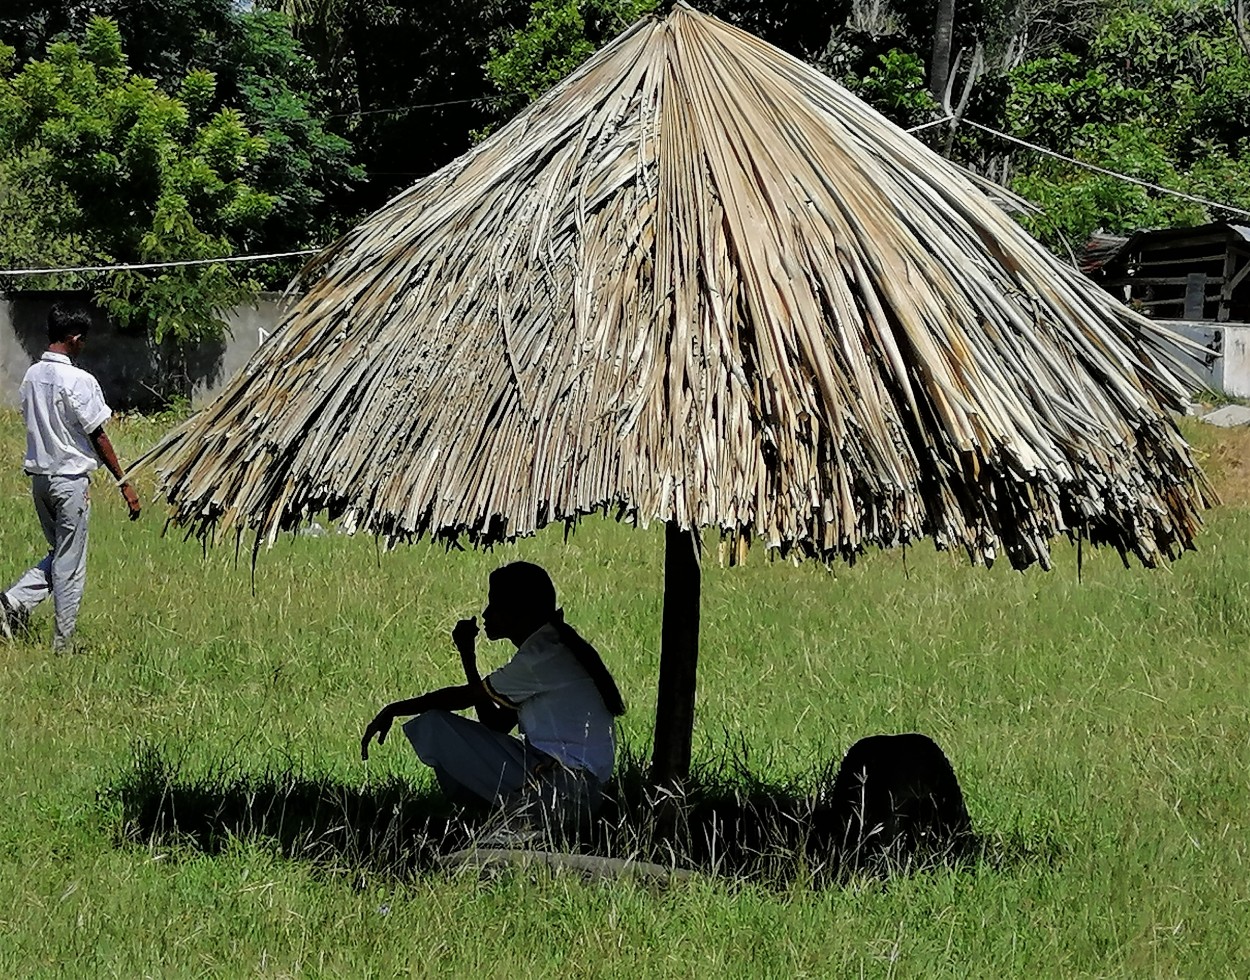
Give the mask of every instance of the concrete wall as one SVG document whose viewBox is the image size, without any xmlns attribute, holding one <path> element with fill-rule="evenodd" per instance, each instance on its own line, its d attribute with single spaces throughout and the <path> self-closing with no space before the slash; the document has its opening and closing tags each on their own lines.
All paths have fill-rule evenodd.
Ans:
<svg viewBox="0 0 1250 980">
<path fill-rule="evenodd" d="M 1161 320 L 1162 325 L 1207 349 L 1207 353 L 1199 354 L 1180 347 L 1174 348 L 1180 359 L 1187 364 L 1203 385 L 1212 391 L 1239 398 L 1250 398 L 1250 323 L 1219 323 L 1204 321 Z"/>
<path fill-rule="evenodd" d="M 40 357 L 47 346 L 46 325 L 48 310 L 56 301 L 80 305 L 91 312 L 93 327 L 78 363 L 97 377 L 110 406 L 116 410 L 149 410 L 160 407 L 169 393 L 182 392 L 198 404 L 213 396 L 247 361 L 276 324 L 280 314 L 278 294 L 263 294 L 255 305 L 239 307 L 228 316 L 229 335 L 220 342 L 199 347 L 185 363 L 169 349 L 159 350 L 144 334 L 121 329 L 91 304 L 87 293 L 30 291 L 0 295 L 0 406 L 16 407 L 20 382 L 28 366 Z"/>
<path fill-rule="evenodd" d="M 1219 388 L 1214 389 L 1239 398 L 1250 398 L 1250 325 L 1226 325 L 1223 330 L 1222 369 Z"/>
</svg>

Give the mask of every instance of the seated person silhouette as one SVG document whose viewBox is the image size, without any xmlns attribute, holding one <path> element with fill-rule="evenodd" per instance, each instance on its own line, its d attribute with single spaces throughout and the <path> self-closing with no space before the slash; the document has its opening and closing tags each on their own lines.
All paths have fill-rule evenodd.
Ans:
<svg viewBox="0 0 1250 980">
<path fill-rule="evenodd" d="M 461 657 L 467 683 L 387 704 L 367 726 L 361 742 L 362 759 L 367 759 L 371 740 L 383 743 L 396 717 L 416 715 L 402 727 L 420 759 L 433 769 L 443 790 L 452 801 L 464 804 L 484 803 L 502 807 L 512 826 L 531 831 L 556 828 L 567 830 L 596 810 L 614 765 L 615 743 L 614 719 L 625 711 L 616 683 L 595 649 L 565 622 L 550 578 L 542 567 L 523 561 L 501 566 L 490 575 L 488 603 L 481 616 L 488 640 L 509 639 L 517 648 L 510 661 L 484 678 L 478 672 L 475 649 L 476 618 L 459 621 L 451 637 Z M 475 708 L 478 722 L 451 712 Z M 508 734 L 518 726 L 521 739 Z"/>
</svg>

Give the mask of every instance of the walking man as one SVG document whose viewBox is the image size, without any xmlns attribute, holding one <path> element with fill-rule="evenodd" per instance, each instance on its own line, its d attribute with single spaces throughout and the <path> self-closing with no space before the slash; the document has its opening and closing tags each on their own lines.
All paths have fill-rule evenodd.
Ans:
<svg viewBox="0 0 1250 980">
<path fill-rule="evenodd" d="M 56 653 L 72 649 L 77 616 L 85 587 L 90 475 L 102 461 L 119 482 L 124 474 L 102 425 L 112 416 L 95 377 L 71 363 L 82 351 L 91 322 L 87 311 L 55 305 L 48 315 L 49 348 L 26 372 L 20 390 L 20 403 L 28 437 L 23 469 L 31 478 L 33 500 L 50 552 L 0 596 L 0 637 L 11 639 L 15 630 L 25 630 L 32 609 L 51 594 L 55 613 L 53 648 Z M 140 514 L 140 502 L 129 482 L 118 484 L 134 521 Z"/>
</svg>

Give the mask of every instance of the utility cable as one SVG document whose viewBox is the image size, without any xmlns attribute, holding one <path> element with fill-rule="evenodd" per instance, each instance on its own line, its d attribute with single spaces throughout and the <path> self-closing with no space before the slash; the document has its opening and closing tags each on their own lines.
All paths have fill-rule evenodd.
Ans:
<svg viewBox="0 0 1250 980">
<path fill-rule="evenodd" d="M 414 110 L 440 108 L 450 106 L 499 101 L 504 100 L 506 96 L 498 94 L 471 98 L 449 100 L 429 103 L 394 106 L 386 108 L 347 111 L 327 114 L 324 118 L 355 118 L 374 115 L 399 114 Z"/>
<path fill-rule="evenodd" d="M 287 252 L 250 255 L 240 255 L 208 259 L 174 260 L 160 262 L 49 268 L 33 268 L 9 270 L 0 270 L 0 277 L 11 276 L 16 277 L 40 275 L 141 270 L 207 265 L 223 263 L 256 262 L 317 254 L 321 249 L 306 249 Z"/>
<path fill-rule="evenodd" d="M 914 134 L 943 124 L 954 119 L 952 115 L 946 115 L 936 120 L 908 128 L 906 131 L 910 134 Z"/>
<path fill-rule="evenodd" d="M 957 121 L 984 131 L 1010 142 L 1079 167 L 1160 193 L 1173 196 L 1195 203 L 1250 218 L 1250 211 L 1230 205 L 1214 201 L 1137 178 L 1071 157 L 997 130 L 983 124 L 967 119 Z"/>
</svg>

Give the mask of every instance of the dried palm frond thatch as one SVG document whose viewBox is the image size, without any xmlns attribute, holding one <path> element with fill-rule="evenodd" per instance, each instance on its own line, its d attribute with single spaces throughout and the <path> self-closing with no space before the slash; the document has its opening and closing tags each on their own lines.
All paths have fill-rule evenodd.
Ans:
<svg viewBox="0 0 1250 980">
<path fill-rule="evenodd" d="M 680 5 L 665 17 L 642 20 L 490 139 L 394 199 L 306 267 L 306 288 L 276 333 L 218 398 L 146 455 L 179 522 L 208 537 L 253 529 L 262 543 L 319 511 L 392 541 L 428 535 L 489 544 L 605 508 L 635 520 L 718 528 L 734 541 L 830 560 L 927 536 L 982 563 L 1003 552 L 1013 565 L 1047 564 L 1051 537 L 1076 535 L 1153 564 L 1190 546 L 1212 493 L 1167 412 L 1186 395 L 1150 342 L 1153 327 L 1047 253 L 987 199 L 970 178 L 810 67 L 734 27 Z"/>
</svg>

